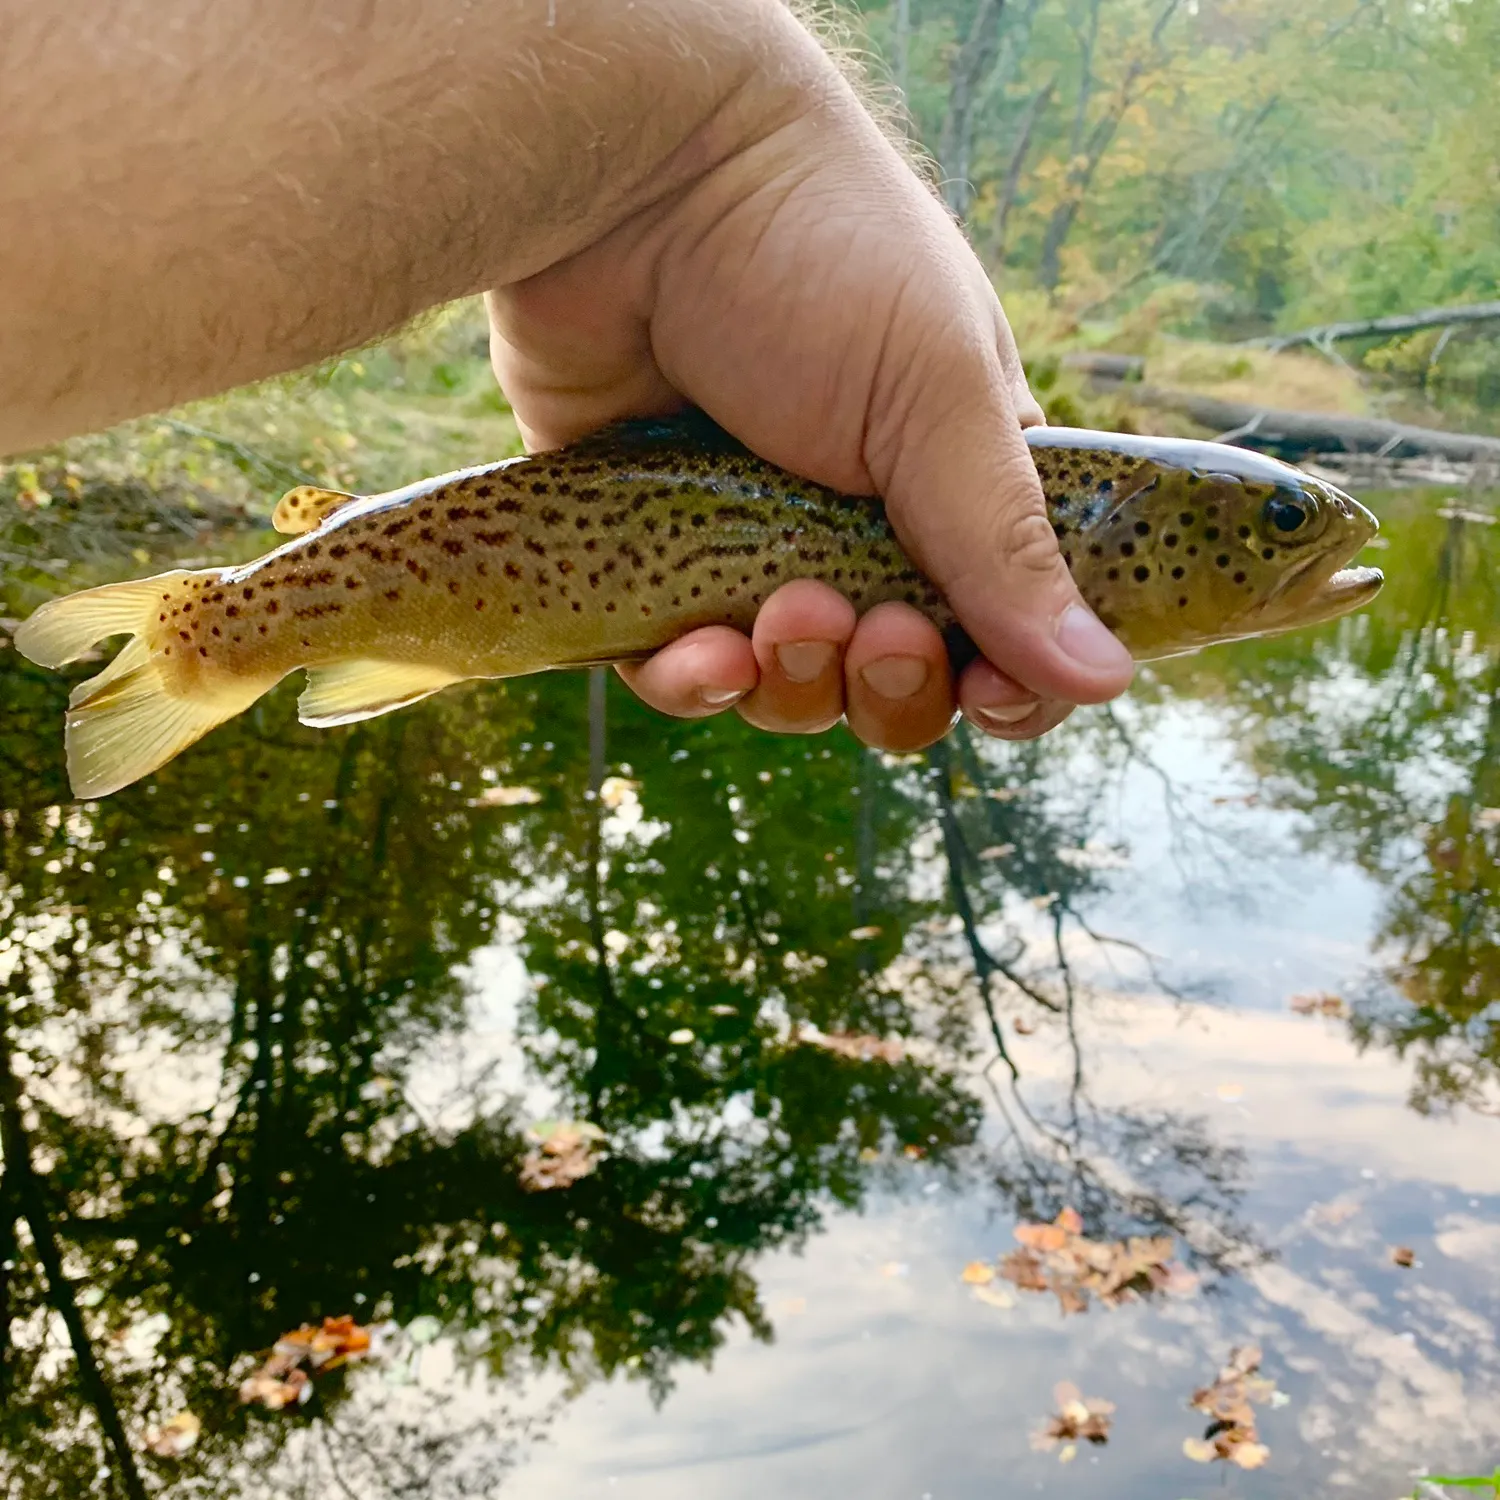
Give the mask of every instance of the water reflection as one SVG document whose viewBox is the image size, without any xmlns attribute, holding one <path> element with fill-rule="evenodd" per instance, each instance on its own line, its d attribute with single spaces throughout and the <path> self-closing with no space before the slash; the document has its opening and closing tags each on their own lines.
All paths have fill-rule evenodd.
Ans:
<svg viewBox="0 0 1500 1500">
<path fill-rule="evenodd" d="M 1120 872 L 1110 801 L 1145 751 L 1118 719 L 1098 715 L 1074 733 L 1068 763 L 1090 768 L 1059 791 L 1057 746 L 984 748 L 961 732 L 927 758 L 879 758 L 846 739 L 774 740 L 731 724 L 668 724 L 578 678 L 480 688 L 341 732 L 303 731 L 281 692 L 140 787 L 82 809 L 67 802 L 58 734 L 67 683 L 0 655 L 1 980 L 8 1007 L 0 1053 L 3 1468 L 30 1495 L 189 1493 L 488 1494 L 558 1411 L 596 1380 L 638 1379 L 663 1401 L 686 1366 L 708 1364 L 737 1327 L 771 1340 L 756 1266 L 878 1194 L 904 1193 L 909 1158 L 1007 1218 L 1047 1219 L 1071 1205 L 1095 1239 L 1173 1232 L 1210 1285 L 1271 1257 L 1245 1205 L 1251 1162 L 1206 1112 L 1122 1103 L 1098 1090 L 1086 1025 L 1104 955 L 1128 964 L 1138 989 L 1170 991 L 1153 958 L 1093 915 Z M 1494 660 L 1496 529 L 1441 517 L 1419 496 L 1387 523 L 1392 557 L 1432 556 L 1432 569 L 1395 569 L 1388 603 L 1344 629 L 1215 653 L 1167 669 L 1141 695 L 1142 715 L 1189 695 L 1216 708 L 1274 804 L 1300 815 L 1307 844 L 1364 868 L 1386 894 L 1368 985 L 1348 1022 L 1359 1042 L 1415 1057 L 1418 1108 L 1493 1106 L 1500 814 L 1500 669 Z M 236 1379 L 285 1328 L 349 1310 L 362 1319 L 436 1317 L 447 1335 L 429 1355 L 449 1377 L 398 1386 L 369 1370 L 320 1380 L 310 1406 L 274 1416 L 234 1404 Z M 524 1190 L 525 1127 L 541 1112 L 594 1122 L 609 1140 L 600 1169 L 562 1193 Z M 497 943 L 513 960 L 504 1001 L 515 1046 L 486 1059 L 475 1044 L 477 981 Z M 204 1421 L 201 1442 L 181 1461 L 144 1453 L 145 1426 L 186 1408 Z M 861 1061 L 808 1042 L 834 1033 L 902 1040 L 899 1061 Z M 1035 1087 L 1017 1040 L 1040 1032 L 1061 1050 L 1061 1087 Z"/>
</svg>

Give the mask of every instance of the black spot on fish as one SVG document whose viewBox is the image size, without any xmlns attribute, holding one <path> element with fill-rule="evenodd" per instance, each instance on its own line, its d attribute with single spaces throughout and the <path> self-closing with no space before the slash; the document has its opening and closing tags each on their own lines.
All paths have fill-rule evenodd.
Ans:
<svg viewBox="0 0 1500 1500">
<path fill-rule="evenodd" d="M 1185 569 L 1180 565 L 1174 567 L 1171 571 L 1171 577 L 1175 580 L 1179 580 L 1185 575 Z"/>
<path fill-rule="evenodd" d="M 1236 585 L 1245 583 L 1247 575 L 1242 571 L 1237 571 L 1233 576 L 1233 581 Z"/>
<path fill-rule="evenodd" d="M 1143 565 L 1137 565 L 1133 571 L 1134 578 L 1139 582 L 1144 582 L 1148 580 L 1151 575 L 1150 567 Z"/>
<path fill-rule="evenodd" d="M 1151 528 L 1150 524 L 1143 520 L 1135 522 L 1134 530 L 1138 536 L 1144 537 L 1150 534 Z"/>
<path fill-rule="evenodd" d="M 1241 539 L 1248 539 L 1251 535 L 1251 527 L 1247 525 L 1241 525 L 1238 529 L 1238 534 Z"/>
<path fill-rule="evenodd" d="M 1179 516 L 1179 523 L 1185 528 L 1193 525 L 1196 518 L 1194 513 L 1190 512 L 1182 512 Z"/>
<path fill-rule="evenodd" d="M 1205 540 L 1212 542 L 1218 540 L 1219 536 L 1219 529 L 1215 525 L 1205 528 L 1204 535 Z"/>
<path fill-rule="evenodd" d="M 1262 550 L 1262 554 L 1263 559 L 1269 561 L 1274 559 L 1275 555 L 1275 550 L 1270 547 L 1266 547 Z"/>
<path fill-rule="evenodd" d="M 1116 567 L 1111 567 L 1107 572 L 1106 576 L 1109 581 L 1116 581 L 1119 576 L 1119 569 Z"/>
<path fill-rule="evenodd" d="M 1216 566 L 1220 568 L 1227 568 L 1230 560 L 1228 554 L 1219 554 L 1215 559 Z"/>
<path fill-rule="evenodd" d="M 1121 543 L 1119 547 L 1120 556 L 1129 557 L 1134 555 L 1135 550 L 1135 546 L 1133 542 L 1127 540 Z"/>
</svg>

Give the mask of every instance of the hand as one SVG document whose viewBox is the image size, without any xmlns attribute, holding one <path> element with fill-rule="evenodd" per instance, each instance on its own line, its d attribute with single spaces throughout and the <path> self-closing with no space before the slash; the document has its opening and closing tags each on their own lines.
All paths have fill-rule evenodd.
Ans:
<svg viewBox="0 0 1500 1500">
<path fill-rule="evenodd" d="M 844 716 L 869 745 L 904 751 L 936 741 L 950 726 L 955 704 L 987 734 L 1029 739 L 1057 725 L 1075 703 L 1104 700 L 1125 689 L 1133 670 L 1126 651 L 1084 606 L 1060 557 L 1021 430 L 1044 419 L 1026 384 L 1013 337 L 989 280 L 959 232 L 810 39 L 788 22 L 785 43 L 801 75 L 789 102 L 785 69 L 760 68 L 739 96 L 741 143 L 675 192 L 542 273 L 490 292 L 493 364 L 531 447 L 553 447 L 623 416 L 664 413 L 690 400 L 769 461 L 846 492 L 882 494 L 902 543 L 946 594 L 985 656 L 953 683 L 940 633 L 912 607 L 884 603 L 861 619 L 835 590 L 806 580 L 786 585 L 764 604 L 750 639 L 724 626 L 697 630 L 622 674 L 644 700 L 667 713 L 697 717 L 734 705 L 750 723 L 781 732 L 821 731 Z"/>
</svg>

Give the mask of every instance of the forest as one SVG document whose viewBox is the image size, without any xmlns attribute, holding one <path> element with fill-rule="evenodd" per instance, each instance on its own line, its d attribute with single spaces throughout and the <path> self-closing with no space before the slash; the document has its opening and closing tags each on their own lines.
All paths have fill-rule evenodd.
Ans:
<svg viewBox="0 0 1500 1500">
<path fill-rule="evenodd" d="M 997 279 L 1025 346 L 1028 332 L 1083 336 L 1083 342 L 1139 348 L 1156 332 L 1230 343 L 1312 326 L 1493 301 L 1500 293 L 1500 109 L 1492 84 L 1500 50 L 1500 8 L 1467 0 L 1026 0 L 896 0 L 861 7 L 850 42 L 865 53 L 936 170 L 943 195 Z M 1494 399 L 1499 307 L 1485 321 L 1432 327 L 1339 349 L 1374 372 Z"/>
</svg>

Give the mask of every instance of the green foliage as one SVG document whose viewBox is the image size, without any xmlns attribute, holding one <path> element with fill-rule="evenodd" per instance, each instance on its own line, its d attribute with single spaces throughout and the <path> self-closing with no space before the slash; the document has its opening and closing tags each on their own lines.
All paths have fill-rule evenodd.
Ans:
<svg viewBox="0 0 1500 1500">
<path fill-rule="evenodd" d="M 1497 296 L 1500 275 L 1500 121 L 1492 82 L 1500 57 L 1500 11 L 1481 0 L 1331 0 L 1313 7 L 1294 0 L 1010 0 L 1002 15 L 999 47 L 961 130 L 955 130 L 953 71 L 978 11 L 976 0 L 912 0 L 907 77 L 913 126 L 932 152 L 968 133 L 959 160 L 939 163 L 943 174 L 968 173 L 968 218 L 976 244 L 1011 285 L 1038 279 L 1078 307 L 1131 300 L 1171 280 L 1192 282 L 1207 294 L 1175 324 L 1178 331 L 1233 335 Z M 894 5 L 863 4 L 871 45 L 888 60 L 896 49 Z M 1029 120 L 1028 150 L 1018 176 L 1012 169 Z"/>
</svg>

